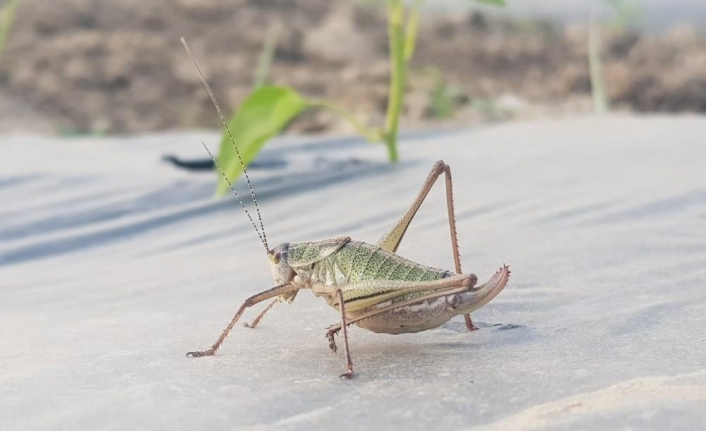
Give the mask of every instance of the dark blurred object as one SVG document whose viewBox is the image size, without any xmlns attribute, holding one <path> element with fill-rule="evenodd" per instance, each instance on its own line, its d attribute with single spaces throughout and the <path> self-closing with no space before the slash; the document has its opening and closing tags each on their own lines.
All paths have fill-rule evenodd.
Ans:
<svg viewBox="0 0 706 431">
<path fill-rule="evenodd" d="M 264 39 L 273 21 L 283 24 L 271 70 L 271 81 L 292 86 L 311 97 L 324 97 L 345 106 L 361 118 L 373 123 L 381 121 L 386 106 L 388 77 L 387 36 L 384 12 L 375 6 L 355 6 L 345 1 L 319 0 L 241 0 L 226 2 L 218 0 L 23 0 L 0 67 L 0 118 L 9 118 L 16 112 L 32 111 L 37 129 L 77 133 L 131 133 L 176 128 L 219 127 L 218 119 L 178 41 L 181 35 L 188 38 L 223 107 L 230 112 L 250 91 Z M 495 101 L 508 94 L 522 101 L 525 111 L 542 104 L 569 112 L 584 109 L 572 101 L 589 98 L 585 27 L 562 28 L 545 22 L 503 21 L 478 13 L 423 17 L 414 64 L 420 69 L 429 65 L 438 67 L 447 83 L 472 100 Z M 679 28 L 660 36 L 644 36 L 632 33 L 607 32 L 603 33 L 605 86 L 613 107 L 638 111 L 706 112 L 706 37 L 686 28 Z M 407 108 L 403 124 L 440 121 L 426 114 L 434 102 L 430 95 L 435 84 L 409 73 Z M 339 120 L 325 113 L 300 117 L 290 128 L 295 131 L 337 131 L 343 127 Z M 3 121 L 0 129 L 12 128 L 15 122 Z"/>
<path fill-rule="evenodd" d="M 194 159 L 186 160 L 173 155 L 163 155 L 162 160 L 180 168 L 191 171 L 210 171 L 214 169 L 214 165 L 213 161 L 209 158 Z"/>
</svg>

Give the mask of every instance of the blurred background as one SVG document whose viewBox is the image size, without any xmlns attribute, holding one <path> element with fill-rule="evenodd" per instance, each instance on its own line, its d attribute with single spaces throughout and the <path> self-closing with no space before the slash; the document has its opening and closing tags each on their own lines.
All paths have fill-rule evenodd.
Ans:
<svg viewBox="0 0 706 431">
<path fill-rule="evenodd" d="M 0 61 L 0 132 L 23 131 L 63 135 L 129 134 L 172 129 L 218 127 L 217 117 L 178 39 L 186 36 L 222 104 L 230 113 L 252 89 L 267 39 L 274 41 L 274 51 L 266 78 L 271 83 L 291 86 L 306 96 L 326 98 L 346 107 L 368 125 L 382 124 L 388 95 L 389 65 L 385 2 L 372 0 L 21 0 Z M 583 1 L 577 0 L 508 0 L 504 9 L 462 0 L 428 0 L 422 16 L 417 50 L 407 79 L 407 94 L 402 122 L 403 129 L 446 126 L 464 126 L 481 122 L 583 114 L 593 112 L 588 59 L 588 26 L 591 6 L 595 23 L 600 30 L 600 51 L 605 92 L 611 111 L 690 113 L 706 112 L 706 3 L 702 0 Z M 289 132 L 324 133 L 351 133 L 350 125 L 329 112 L 312 110 L 294 121 Z"/>
<path fill-rule="evenodd" d="M 231 429 L 304 431 L 377 429 L 498 431 L 635 429 L 660 431 L 706 429 L 706 174 L 706 0 L 424 0 L 417 33 L 399 24 L 390 50 L 387 15 L 415 17 L 417 1 L 391 0 L 0 0 L 0 347 L 0 426 L 13 430 Z M 324 337 L 326 325 L 340 321 L 340 314 L 306 292 L 292 307 L 276 305 L 256 331 L 240 327 L 261 309 L 250 310 L 215 358 L 191 361 L 183 353 L 209 347 L 243 299 L 273 284 L 265 247 L 344 235 L 371 242 L 388 230 L 412 201 L 433 163 L 441 158 L 452 166 L 462 268 L 485 282 L 504 262 L 512 266 L 510 285 L 491 303 L 472 315 L 480 330 L 469 334 L 461 316 L 432 331 L 389 337 L 351 328 L 351 344 L 358 380 L 340 383 L 343 353 L 331 355 Z M 424 265 L 450 269 L 453 261 L 443 181 L 439 180 L 416 215 L 399 253 Z M 260 221 L 242 175 L 235 184 L 252 215 L 255 229 L 233 198 L 214 200 L 214 193 L 228 191 L 199 142 L 205 142 L 232 179 L 242 171 L 210 100 L 179 39 L 185 37 L 224 110 L 249 170 L 264 223 Z M 416 49 L 407 67 L 409 34 L 417 34 Z M 269 245 L 260 244 L 257 230 L 266 228 Z M 398 164 L 394 161 L 398 131 L 401 135 Z"/>
</svg>

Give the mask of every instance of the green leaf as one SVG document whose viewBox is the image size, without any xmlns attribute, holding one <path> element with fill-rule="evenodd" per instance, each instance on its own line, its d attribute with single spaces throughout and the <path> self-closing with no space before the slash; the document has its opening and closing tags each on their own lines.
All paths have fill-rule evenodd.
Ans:
<svg viewBox="0 0 706 431">
<path fill-rule="evenodd" d="M 505 0 L 475 0 L 476 2 L 489 4 L 497 6 L 505 6 Z"/>
<path fill-rule="evenodd" d="M 238 149 L 246 166 L 256 157 L 266 142 L 279 134 L 287 124 L 299 114 L 307 105 L 307 101 L 294 90 L 288 87 L 270 86 L 264 86 L 256 89 L 246 98 L 228 124 Z M 218 161 L 226 176 L 234 183 L 242 173 L 241 164 L 227 134 L 225 132 L 220 145 Z M 228 183 L 219 175 L 219 180 L 216 195 L 221 196 L 228 191 Z"/>
</svg>

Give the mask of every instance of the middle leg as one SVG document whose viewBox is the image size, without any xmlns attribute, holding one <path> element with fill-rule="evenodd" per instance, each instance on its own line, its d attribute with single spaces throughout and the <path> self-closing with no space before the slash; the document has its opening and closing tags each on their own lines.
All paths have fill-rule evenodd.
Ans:
<svg viewBox="0 0 706 431">
<path fill-rule="evenodd" d="M 342 290 L 338 289 L 336 293 L 340 302 L 341 321 L 340 323 L 342 330 L 344 342 L 344 348 L 346 360 L 346 372 L 340 375 L 341 378 L 348 379 L 352 378 L 354 374 L 353 368 L 353 364 L 351 358 L 349 349 L 348 336 L 347 328 L 349 324 L 347 321 L 345 313 L 345 303 Z M 334 352 L 335 350 L 335 342 L 334 344 Z"/>
</svg>

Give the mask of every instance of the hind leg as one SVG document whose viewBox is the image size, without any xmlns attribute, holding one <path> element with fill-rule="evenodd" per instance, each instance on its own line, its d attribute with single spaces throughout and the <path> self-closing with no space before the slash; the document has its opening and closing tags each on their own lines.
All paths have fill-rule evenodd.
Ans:
<svg viewBox="0 0 706 431">
<path fill-rule="evenodd" d="M 439 159 L 434 165 L 417 196 L 409 208 L 397 223 L 394 224 L 380 239 L 377 244 L 387 251 L 396 252 L 412 220 L 431 189 L 441 174 L 444 173 L 445 177 L 447 208 L 450 234 L 456 274 L 462 274 L 455 218 L 455 212 L 453 198 L 452 179 L 449 165 Z M 470 314 L 466 314 L 464 317 L 466 325 L 469 331 L 478 329 L 472 322 Z"/>
</svg>

